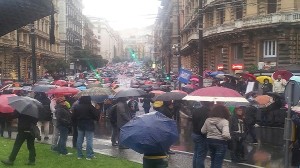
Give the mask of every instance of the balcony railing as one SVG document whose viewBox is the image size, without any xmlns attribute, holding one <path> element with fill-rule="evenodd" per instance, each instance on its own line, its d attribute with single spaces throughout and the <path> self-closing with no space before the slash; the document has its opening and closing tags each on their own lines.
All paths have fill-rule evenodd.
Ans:
<svg viewBox="0 0 300 168">
<path fill-rule="evenodd" d="M 275 13 L 277 14 L 272 14 L 263 16 L 259 16 L 255 17 L 247 18 L 233 22 L 229 23 L 226 23 L 218 26 L 206 28 L 204 29 L 203 34 L 204 37 L 215 34 L 233 31 L 236 29 L 248 28 L 252 27 L 268 25 L 273 24 L 284 23 L 288 23 L 299 22 L 300 20 L 300 13 Z"/>
</svg>

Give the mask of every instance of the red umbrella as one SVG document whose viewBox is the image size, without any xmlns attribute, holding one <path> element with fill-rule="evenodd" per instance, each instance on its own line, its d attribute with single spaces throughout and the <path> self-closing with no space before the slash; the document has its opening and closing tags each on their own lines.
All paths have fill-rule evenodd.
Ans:
<svg viewBox="0 0 300 168">
<path fill-rule="evenodd" d="M 62 95 L 74 95 L 78 93 L 79 91 L 80 93 L 80 90 L 76 88 L 66 87 L 57 87 L 59 88 L 55 88 L 48 91 L 47 94 Z"/>
<path fill-rule="evenodd" d="M 8 103 L 8 97 L 13 97 L 17 95 L 13 94 L 3 94 L 5 95 L 1 95 L 0 98 L 0 112 L 3 113 L 10 113 L 14 111 L 14 110 Z"/>
<path fill-rule="evenodd" d="M 277 80 L 279 74 L 280 76 L 281 74 L 282 79 L 285 79 L 287 81 L 293 76 L 294 76 L 290 71 L 284 70 L 278 70 L 272 74 L 272 78 L 276 80 Z"/>
<path fill-rule="evenodd" d="M 248 102 L 243 96 L 236 91 L 228 88 L 213 86 L 215 87 L 211 87 L 203 88 L 199 89 L 191 93 L 183 99 L 186 100 L 205 101 L 209 101 L 218 102 L 216 101 L 223 102 Z"/>
<path fill-rule="evenodd" d="M 166 93 L 166 92 L 159 90 L 154 90 L 149 92 L 152 93 L 156 95 L 158 95 Z"/>
<path fill-rule="evenodd" d="M 249 78 L 253 80 L 256 80 L 256 76 L 252 75 L 254 74 L 246 73 L 242 73 L 241 76 L 245 79 L 249 79 Z"/>
<path fill-rule="evenodd" d="M 53 85 L 64 86 L 68 85 L 68 82 L 64 80 L 57 80 L 52 83 Z"/>
</svg>

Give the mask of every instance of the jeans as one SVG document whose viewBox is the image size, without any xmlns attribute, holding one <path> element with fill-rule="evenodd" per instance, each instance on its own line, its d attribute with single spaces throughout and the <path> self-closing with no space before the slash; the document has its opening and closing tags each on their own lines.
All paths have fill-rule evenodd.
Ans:
<svg viewBox="0 0 300 168">
<path fill-rule="evenodd" d="M 148 108 L 144 108 L 145 114 L 149 113 L 150 109 L 150 107 L 146 107 Z"/>
<path fill-rule="evenodd" d="M 59 131 L 57 127 L 57 120 L 55 119 L 52 120 L 53 124 L 53 131 L 51 149 L 53 149 L 57 148 L 58 141 L 59 135 Z"/>
<path fill-rule="evenodd" d="M 0 133 L 2 138 L 4 135 L 4 131 L 6 127 L 8 133 L 8 137 L 11 138 L 12 128 L 12 120 L 10 119 L 0 118 L 0 124 L 1 128 Z"/>
<path fill-rule="evenodd" d="M 71 127 L 73 128 L 72 132 L 73 130 L 72 134 L 73 138 L 72 136 L 72 144 L 73 148 L 76 148 L 78 135 L 77 125 L 75 124 Z"/>
<path fill-rule="evenodd" d="M 222 168 L 223 162 L 223 160 L 225 156 L 227 148 L 227 145 L 225 144 L 213 142 L 208 142 L 208 147 L 210 152 L 211 160 L 211 168 Z"/>
<path fill-rule="evenodd" d="M 17 155 L 21 147 L 25 140 L 27 140 L 27 147 L 29 151 L 29 161 L 31 162 L 35 162 L 36 153 L 34 143 L 35 137 L 32 136 L 31 133 L 27 132 L 18 132 L 13 148 L 13 149 L 9 157 L 10 162 L 11 161 L 15 161 Z"/>
<path fill-rule="evenodd" d="M 254 143 L 255 142 L 256 144 L 257 141 L 255 129 L 254 125 L 246 125 L 246 135 L 250 135 Z"/>
<path fill-rule="evenodd" d="M 86 137 L 86 157 L 88 158 L 92 158 L 94 156 L 93 147 L 93 141 L 94 133 L 93 131 L 89 131 L 81 130 L 78 127 L 78 131 L 77 146 L 77 155 L 80 159 L 81 158 L 83 157 L 82 146 L 84 141 L 84 137 Z"/>
<path fill-rule="evenodd" d="M 112 133 L 111 140 L 112 144 L 116 144 L 119 140 L 119 129 L 116 124 L 112 124 Z"/>
<path fill-rule="evenodd" d="M 205 168 L 204 162 L 207 155 L 208 148 L 207 147 L 206 137 L 201 136 L 203 135 L 194 134 L 193 132 L 192 137 L 193 141 L 195 145 L 194 146 L 193 166 L 193 168 Z"/>
<path fill-rule="evenodd" d="M 44 130 L 44 137 L 48 137 L 49 135 L 49 125 L 50 121 L 40 121 L 37 123 L 37 127 L 38 126 L 40 131 L 40 135 L 42 135 L 42 131 L 41 127 L 43 126 Z"/>
<path fill-rule="evenodd" d="M 64 155 L 68 153 L 66 146 L 66 144 L 68 136 L 69 129 L 68 128 L 63 126 L 59 126 L 58 128 L 60 133 L 59 141 L 58 142 L 57 149 L 58 153 L 62 154 Z"/>
</svg>

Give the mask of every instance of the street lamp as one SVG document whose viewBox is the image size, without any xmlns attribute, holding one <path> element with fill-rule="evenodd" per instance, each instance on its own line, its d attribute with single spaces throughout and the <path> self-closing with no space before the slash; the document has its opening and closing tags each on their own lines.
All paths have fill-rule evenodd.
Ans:
<svg viewBox="0 0 300 168">
<path fill-rule="evenodd" d="M 30 25 L 29 23 L 30 31 L 31 40 L 32 54 L 32 80 L 34 84 L 37 80 L 36 62 L 36 59 L 35 46 L 36 48 L 35 43 L 35 32 L 34 23 L 33 21 Z"/>
<path fill-rule="evenodd" d="M 180 43 L 176 44 L 173 44 L 172 48 L 173 52 L 174 55 L 177 56 L 178 60 L 178 77 L 180 74 L 179 75 L 181 68 L 181 64 L 180 49 Z M 182 82 L 178 81 L 178 89 L 181 90 L 181 83 Z"/>
</svg>

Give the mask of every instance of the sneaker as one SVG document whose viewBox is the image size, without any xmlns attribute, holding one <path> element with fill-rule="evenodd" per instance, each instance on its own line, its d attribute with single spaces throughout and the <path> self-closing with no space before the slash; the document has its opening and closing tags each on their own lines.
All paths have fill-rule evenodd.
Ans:
<svg viewBox="0 0 300 168">
<path fill-rule="evenodd" d="M 90 158 L 86 158 L 86 160 L 93 160 Z"/>
<path fill-rule="evenodd" d="M 81 157 L 77 157 L 78 160 L 81 160 L 83 158 Z"/>
<path fill-rule="evenodd" d="M 7 160 L 1 160 L 1 162 L 5 165 L 13 165 L 13 161 Z"/>
<path fill-rule="evenodd" d="M 70 156 L 68 155 L 73 155 L 73 153 L 68 153 L 65 155 Z"/>
</svg>

